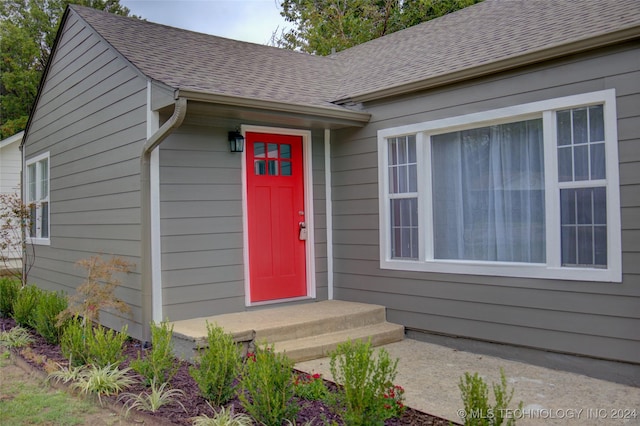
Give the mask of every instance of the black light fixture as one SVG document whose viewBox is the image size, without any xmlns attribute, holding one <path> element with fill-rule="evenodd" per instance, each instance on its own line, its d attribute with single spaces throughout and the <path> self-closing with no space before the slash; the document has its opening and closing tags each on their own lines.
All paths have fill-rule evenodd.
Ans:
<svg viewBox="0 0 640 426">
<path fill-rule="evenodd" d="M 245 139 L 239 131 L 230 131 L 228 134 L 228 139 L 230 147 L 230 152 L 243 152 L 244 148 L 244 143 Z"/>
</svg>

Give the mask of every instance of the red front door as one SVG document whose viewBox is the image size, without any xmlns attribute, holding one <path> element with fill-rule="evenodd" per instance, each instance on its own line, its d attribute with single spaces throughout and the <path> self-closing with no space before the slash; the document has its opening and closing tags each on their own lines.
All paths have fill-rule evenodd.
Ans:
<svg viewBox="0 0 640 426">
<path fill-rule="evenodd" d="M 247 132 L 246 137 L 248 229 L 250 288 L 250 301 L 255 302 L 303 296 L 307 295 L 305 257 L 305 241 L 301 237 L 301 227 L 305 227 L 302 137 L 295 136 Z"/>
</svg>

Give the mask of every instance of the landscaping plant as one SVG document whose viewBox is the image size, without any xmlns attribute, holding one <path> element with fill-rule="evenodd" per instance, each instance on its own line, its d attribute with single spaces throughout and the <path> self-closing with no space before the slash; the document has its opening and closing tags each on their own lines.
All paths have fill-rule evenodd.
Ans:
<svg viewBox="0 0 640 426">
<path fill-rule="evenodd" d="M 69 385 L 72 389 L 77 390 L 86 395 L 96 395 L 99 401 L 102 406 L 103 404 L 101 396 L 117 395 L 135 382 L 128 374 L 129 368 L 119 369 L 116 366 L 110 365 L 101 366 L 91 365 L 81 367 L 77 374 L 76 379 Z"/>
<path fill-rule="evenodd" d="M 330 369 L 334 380 L 342 385 L 336 402 L 338 410 L 344 410 L 343 418 L 346 424 L 356 426 L 363 425 L 384 425 L 384 420 L 395 414 L 390 410 L 385 408 L 385 393 L 392 386 L 397 374 L 397 366 L 398 360 L 392 361 L 384 348 L 380 349 L 375 357 L 371 342 L 349 341 L 339 345 L 330 355 Z"/>
<path fill-rule="evenodd" d="M 0 277 L 0 316 L 4 318 L 10 318 L 13 314 L 13 307 L 15 299 L 16 299 L 21 285 L 19 280 L 14 278 L 6 277 Z"/>
<path fill-rule="evenodd" d="M 514 417 L 508 417 L 508 407 L 513 397 L 514 389 L 508 392 L 506 378 L 502 368 L 500 374 L 501 379 L 500 384 L 492 384 L 495 403 L 492 406 L 489 401 L 489 394 L 488 387 L 484 380 L 476 372 L 472 375 L 467 372 L 461 377 L 458 385 L 461 390 L 465 416 L 464 421 L 465 426 L 494 426 L 505 424 L 509 426 L 515 425 L 516 421 Z M 522 409 L 522 401 L 517 408 Z"/>
<path fill-rule="evenodd" d="M 63 310 L 67 308 L 67 300 L 62 293 L 55 292 L 43 291 L 37 301 L 33 314 L 33 321 L 35 330 L 50 344 L 58 344 L 63 330 L 64 324 L 58 325 L 57 317 Z"/>
<path fill-rule="evenodd" d="M 294 400 L 293 371 L 293 363 L 283 354 L 276 354 L 271 347 L 256 349 L 255 353 L 248 354 L 241 381 L 242 392 L 238 396 L 245 410 L 255 419 L 265 426 L 280 426 L 286 420 L 293 421 L 298 411 L 298 406 Z"/>
<path fill-rule="evenodd" d="M 29 333 L 26 329 L 19 326 L 15 326 L 10 330 L 0 332 L 0 346 L 4 346 L 9 349 L 14 348 L 20 348 L 28 345 L 33 342 L 33 339 Z"/>
<path fill-rule="evenodd" d="M 316 400 L 326 400 L 329 392 L 322 379 L 322 375 L 318 373 L 312 374 L 304 373 L 300 373 L 295 376 L 293 384 L 294 388 L 294 394 L 300 398 L 313 401 Z"/>
<path fill-rule="evenodd" d="M 162 322 L 158 325 L 152 322 L 151 325 L 151 337 L 152 345 L 150 350 L 146 351 L 144 358 L 139 351 L 137 359 L 131 362 L 131 368 L 145 378 L 145 385 L 149 386 L 153 382 L 166 382 L 170 381 L 177 371 L 179 365 L 175 360 L 173 353 L 173 345 L 172 341 L 173 325 L 170 326 L 167 322 Z"/>
<path fill-rule="evenodd" d="M 36 306 L 39 299 L 44 291 L 34 285 L 28 285 L 20 289 L 13 304 L 13 317 L 16 322 L 24 327 L 33 328 L 35 327 L 34 315 Z"/>
<path fill-rule="evenodd" d="M 224 407 L 217 411 L 213 417 L 209 417 L 203 414 L 194 418 L 193 421 L 193 426 L 250 426 L 254 425 L 253 419 L 249 416 L 243 413 L 234 413 L 233 406 L 228 409 Z M 214 411 L 216 410 L 210 405 L 211 409 Z"/>
<path fill-rule="evenodd" d="M 158 387 L 155 381 L 152 380 L 149 393 L 143 392 L 139 394 L 127 393 L 121 394 L 118 400 L 127 399 L 123 407 L 126 411 L 127 416 L 132 408 L 141 411 L 146 411 L 155 412 L 163 406 L 173 404 L 178 404 L 186 413 L 186 410 L 182 403 L 175 398 L 185 395 L 185 392 L 179 389 L 173 389 L 167 388 L 168 383 L 163 383 Z"/>
<path fill-rule="evenodd" d="M 229 401 L 235 394 L 233 383 L 240 373 L 242 362 L 239 348 L 230 334 L 225 333 L 221 327 L 207 323 L 207 347 L 198 349 L 199 355 L 196 360 L 196 365 L 188 370 L 196 382 L 204 397 L 217 406 L 222 405 Z"/>
<path fill-rule="evenodd" d="M 118 332 L 99 325 L 92 327 L 86 327 L 81 319 L 77 318 L 70 319 L 62 333 L 60 340 L 61 350 L 64 356 L 68 359 L 72 365 L 77 366 L 88 364 L 94 364 L 101 367 L 108 365 L 119 365 L 124 358 L 123 353 L 123 346 L 128 337 L 126 325 Z"/>
<path fill-rule="evenodd" d="M 111 309 L 127 314 L 132 311 L 128 304 L 115 296 L 115 290 L 122 282 L 113 275 L 117 273 L 130 273 L 134 265 L 119 257 L 114 256 L 106 262 L 101 256 L 92 256 L 92 257 L 78 261 L 77 265 L 87 270 L 87 276 L 84 282 L 76 289 L 76 293 L 68 299 L 69 305 L 59 316 L 59 321 L 63 322 L 67 319 L 75 317 L 82 318 L 85 326 L 99 322 L 100 310 Z"/>
</svg>

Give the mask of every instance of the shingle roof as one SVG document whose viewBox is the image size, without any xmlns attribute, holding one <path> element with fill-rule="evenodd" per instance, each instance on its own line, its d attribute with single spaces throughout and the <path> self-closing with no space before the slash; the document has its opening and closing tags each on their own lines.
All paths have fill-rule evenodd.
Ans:
<svg viewBox="0 0 640 426">
<path fill-rule="evenodd" d="M 321 57 L 207 35 L 134 19 L 122 17 L 79 6 L 70 6 L 104 38 L 145 75 L 176 89 L 335 109 L 341 108 L 332 102 L 436 77 L 501 61 L 627 29 L 636 29 L 634 37 L 640 36 L 640 0 L 487 0 L 457 12 L 363 44 L 328 57 Z"/>
</svg>

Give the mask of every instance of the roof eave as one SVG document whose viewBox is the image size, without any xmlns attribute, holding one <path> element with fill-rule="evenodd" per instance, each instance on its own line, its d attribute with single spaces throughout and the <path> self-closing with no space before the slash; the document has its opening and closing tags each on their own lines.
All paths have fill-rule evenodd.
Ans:
<svg viewBox="0 0 640 426">
<path fill-rule="evenodd" d="M 243 108 L 251 108 L 293 114 L 303 114 L 323 118 L 329 121 L 351 122 L 353 125 L 360 126 L 364 125 L 370 121 L 371 114 L 364 112 L 350 110 L 344 107 L 328 108 L 315 106 L 294 104 L 250 98 L 238 97 L 226 95 L 214 94 L 190 90 L 180 89 L 176 91 L 176 97 L 183 97 L 190 101 L 196 101 Z"/>
<path fill-rule="evenodd" d="M 594 37 L 578 40 L 570 43 L 557 45 L 518 56 L 507 58 L 503 60 L 463 69 L 450 73 L 442 74 L 429 78 L 383 89 L 374 92 L 364 93 L 334 101 L 336 104 L 351 103 L 349 102 L 360 103 L 383 99 L 388 97 L 399 96 L 418 91 L 426 90 L 496 73 L 566 56 L 632 40 L 640 37 L 640 26 L 634 26 Z"/>
</svg>

